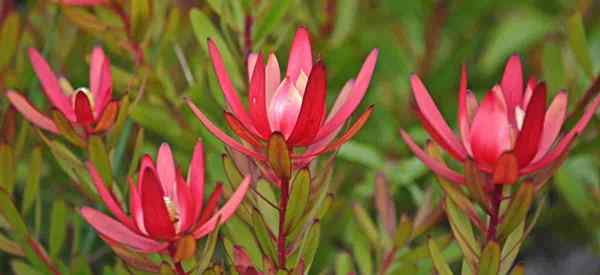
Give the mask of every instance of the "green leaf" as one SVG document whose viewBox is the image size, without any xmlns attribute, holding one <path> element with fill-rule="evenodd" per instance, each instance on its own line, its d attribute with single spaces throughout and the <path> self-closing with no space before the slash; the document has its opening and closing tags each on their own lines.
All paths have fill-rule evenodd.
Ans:
<svg viewBox="0 0 600 275">
<path fill-rule="evenodd" d="M 33 205 L 33 203 L 38 196 L 40 179 L 42 166 L 42 150 L 39 146 L 34 148 L 31 154 L 31 158 L 30 163 L 28 169 L 28 174 L 25 189 L 23 196 L 21 211 L 25 217 Z"/>
<path fill-rule="evenodd" d="M 434 239 L 429 239 L 428 242 L 429 252 L 436 270 L 441 275 L 452 275 L 453 273 L 450 268 L 448 264 L 444 258 Z"/>
<path fill-rule="evenodd" d="M 352 259 L 350 255 L 345 252 L 341 252 L 336 255 L 335 262 L 335 275 L 347 275 L 353 272 Z"/>
<path fill-rule="evenodd" d="M 12 260 L 11 263 L 12 271 L 13 271 L 15 275 L 42 275 L 45 274 L 39 271 L 38 271 L 31 266 L 22 261 L 18 260 Z"/>
<path fill-rule="evenodd" d="M 113 189 L 112 188 L 112 168 L 108 154 L 108 152 L 102 140 L 99 136 L 90 136 L 88 141 L 88 156 L 95 167 L 98 171 L 104 182 L 109 190 Z"/>
<path fill-rule="evenodd" d="M 236 187 L 240 183 L 242 182 L 244 177 L 239 170 L 236 165 L 232 158 L 225 154 L 223 154 L 222 156 L 224 171 L 225 169 L 225 174 L 231 186 Z"/>
<path fill-rule="evenodd" d="M 400 219 L 399 224 L 397 225 L 395 234 L 394 239 L 394 244 L 397 248 L 401 248 L 412 238 L 413 230 L 413 223 L 411 219 L 406 215 L 402 215 Z"/>
<path fill-rule="evenodd" d="M 514 262 L 517 256 L 525 236 L 524 237 L 525 222 L 523 222 L 508 236 L 502 248 L 501 253 L 501 262 L 500 266 L 499 275 L 504 275 L 508 273 Z"/>
<path fill-rule="evenodd" d="M 193 30 L 198 42 L 203 50 L 208 55 L 207 41 L 209 38 L 213 40 L 215 44 L 218 48 L 221 55 L 229 76 L 234 84 L 235 85 L 243 83 L 240 73 L 238 70 L 237 64 L 230 50 L 222 36 L 207 15 L 198 9 L 192 9 L 190 13 L 190 18 Z"/>
<path fill-rule="evenodd" d="M 299 170 L 295 177 L 290 184 L 291 191 L 288 203 L 288 207 L 285 216 L 285 227 L 286 231 L 293 227 L 298 226 L 298 222 L 301 220 L 302 216 L 307 208 L 308 201 L 310 188 L 311 177 L 308 168 Z"/>
<path fill-rule="evenodd" d="M 52 119 L 57 127 L 61 135 L 67 140 L 74 145 L 82 147 L 85 146 L 85 141 L 77 134 L 70 121 L 68 121 L 66 117 L 59 111 L 53 109 L 52 114 Z"/>
<path fill-rule="evenodd" d="M 51 221 L 49 235 L 49 248 L 50 256 L 54 258 L 58 256 L 63 246 L 66 236 L 66 220 L 67 210 L 65 204 L 62 200 L 55 200 L 52 206 L 51 215 Z"/>
<path fill-rule="evenodd" d="M 317 251 L 319 245 L 320 231 L 320 225 L 319 221 L 315 221 L 307 232 L 302 242 L 299 252 L 300 258 L 304 261 L 305 270 L 310 270 L 313 261 Z"/>
<path fill-rule="evenodd" d="M 126 94 L 119 103 L 119 111 L 115 120 L 115 122 L 112 127 L 107 134 L 107 142 L 110 146 L 114 146 L 122 132 L 126 122 L 129 115 L 129 98 Z"/>
<path fill-rule="evenodd" d="M 437 180 L 444 191 L 452 202 L 473 222 L 480 223 L 480 220 L 478 215 L 473 204 L 469 199 L 463 192 L 463 191 L 454 185 L 454 184 L 447 181 L 441 177 L 436 176 Z M 429 155 L 433 158 L 439 161 L 443 162 L 441 148 L 432 142 L 428 142 L 426 148 Z"/>
<path fill-rule="evenodd" d="M 0 29 L 0 69 L 3 69 L 12 59 L 15 54 L 19 42 L 20 26 L 19 12 L 13 12 L 8 15 L 3 21 L 3 23 Z"/>
<path fill-rule="evenodd" d="M 567 34 L 571 48 L 574 54 L 577 61 L 589 79 L 593 79 L 593 67 L 592 62 L 587 44 L 584 26 L 583 27 L 582 17 L 580 12 L 576 12 L 567 20 Z"/>
<path fill-rule="evenodd" d="M 400 261 L 407 262 L 416 262 L 430 256 L 429 247 L 427 242 L 426 244 L 422 244 L 413 249 L 406 254 L 402 255 L 398 258 Z M 451 235 L 447 234 L 442 235 L 432 239 L 439 248 L 443 250 L 451 243 L 452 239 Z"/>
<path fill-rule="evenodd" d="M 491 39 L 488 39 L 481 61 L 482 70 L 488 73 L 494 72 L 499 65 L 505 61 L 509 55 L 521 49 L 542 38 L 549 32 L 556 29 L 556 24 L 546 15 L 536 10 L 529 8 L 517 9 L 516 12 L 503 14 L 503 19 L 492 33 Z"/>
<path fill-rule="evenodd" d="M 450 199 L 446 198 L 446 213 L 455 239 L 461 248 L 462 251 L 465 258 L 472 268 L 479 257 L 480 253 L 480 248 L 479 244 L 475 238 L 469 219 L 462 213 L 459 210 L 456 206 Z"/>
<path fill-rule="evenodd" d="M 255 187 L 257 193 L 255 197 L 256 203 L 256 207 L 261 213 L 268 228 L 271 232 L 275 232 L 278 228 L 278 219 L 279 215 L 278 210 L 273 206 L 276 206 L 278 201 L 272 187 L 272 184 L 263 179 L 257 181 Z"/>
<path fill-rule="evenodd" d="M 260 245 L 257 242 L 257 238 L 253 234 L 253 230 L 251 227 L 253 223 L 252 221 L 247 224 L 240 220 L 240 218 L 233 216 L 228 222 L 224 224 L 225 235 L 231 239 L 231 242 L 244 248 L 248 255 L 252 260 L 253 263 L 258 263 L 262 262 L 262 254 Z"/>
<path fill-rule="evenodd" d="M 360 228 L 374 248 L 380 248 L 380 241 L 378 232 L 377 228 L 370 217 L 366 210 L 361 206 L 357 203 L 353 203 L 353 211 L 355 219 Z"/>
<path fill-rule="evenodd" d="M 219 227 L 217 227 L 208 237 L 205 243 L 205 245 L 202 252 L 202 257 L 198 263 L 197 267 L 198 265 L 197 271 L 198 269 L 198 274 L 202 274 L 202 272 L 208 268 L 210 264 L 214 254 L 218 239 L 219 233 Z"/>
<path fill-rule="evenodd" d="M 485 247 L 483 251 L 480 259 L 479 266 L 478 275 L 497 275 L 499 270 L 500 258 L 500 249 L 498 244 L 494 241 L 490 241 Z"/>
<path fill-rule="evenodd" d="M 341 45 L 347 37 L 351 34 L 354 29 L 354 22 L 358 9 L 359 0 L 339 0 L 337 4 L 338 9 L 336 12 L 336 16 L 335 27 L 331 36 L 330 42 L 333 47 L 336 47 Z"/>
<path fill-rule="evenodd" d="M 0 234 L 0 251 L 13 255 L 13 256 L 22 257 L 24 256 L 24 252 L 17 242 L 15 242 L 7 238 L 2 234 Z"/>
<path fill-rule="evenodd" d="M 282 0 L 278 1 L 272 1 L 271 6 L 264 16 L 260 17 L 256 25 L 256 28 L 253 34 L 253 40 L 259 42 L 267 36 L 276 26 L 280 25 L 280 23 L 287 11 L 291 7 L 292 1 L 290 0 Z"/>
<path fill-rule="evenodd" d="M 25 254 L 29 260 L 36 266 L 41 266 L 43 265 L 34 251 L 33 251 L 31 246 L 33 241 L 30 236 L 26 225 L 20 215 L 11 198 L 9 194 L 4 191 L 5 190 L 0 189 L 0 214 L 4 220 L 8 222 L 11 230 L 11 235 L 19 244 L 24 250 Z"/>
<path fill-rule="evenodd" d="M 511 201 L 509 206 L 502 218 L 502 222 L 499 227 L 498 232 L 501 239 L 504 239 L 516 229 L 519 224 L 523 223 L 529 210 L 532 203 L 535 191 L 535 187 L 530 182 L 524 182 L 514 195 L 514 197 Z"/>
<path fill-rule="evenodd" d="M 71 273 L 69 274 L 93 275 L 91 268 L 87 261 L 85 256 L 83 255 L 77 255 L 79 256 L 75 256 L 71 262 L 71 266 L 70 269 Z"/>
<path fill-rule="evenodd" d="M 16 177 L 16 166 L 12 148 L 7 144 L 0 144 L 0 187 L 4 188 L 9 194 L 12 194 L 14 188 Z"/>
<path fill-rule="evenodd" d="M 566 75 L 564 69 L 564 65 L 562 59 L 562 48 L 556 43 L 547 42 L 544 46 L 542 55 L 543 65 L 542 69 L 543 73 L 543 79 L 547 81 L 548 85 L 548 88 L 551 93 L 556 93 L 560 89 L 566 88 Z"/>
<path fill-rule="evenodd" d="M 374 147 L 367 144 L 362 143 L 354 141 L 349 141 L 341 147 L 337 154 L 339 158 L 358 163 L 370 168 L 375 168 L 375 169 L 383 167 L 385 163 L 384 158 L 380 154 Z"/>
<path fill-rule="evenodd" d="M 352 252 L 357 264 L 360 274 L 373 274 L 373 262 L 372 257 L 370 253 L 369 242 L 366 238 L 364 234 L 358 230 L 355 225 L 351 225 L 348 230 L 348 235 L 347 239 L 351 240 L 350 244 L 352 248 Z"/>
<path fill-rule="evenodd" d="M 578 178 L 583 172 L 580 165 L 572 165 L 576 164 L 570 159 L 566 161 L 564 166 L 557 170 L 554 177 L 554 186 L 560 195 L 566 202 L 568 206 L 572 209 L 573 213 L 583 221 L 589 220 L 592 216 L 594 209 L 597 209 L 597 205 L 592 199 L 584 183 Z"/>
<path fill-rule="evenodd" d="M 253 216 L 252 214 L 253 222 L 252 227 L 254 230 L 256 238 L 263 252 L 263 255 L 270 257 L 272 262 L 276 262 L 277 258 L 276 248 L 271 240 L 271 235 L 262 215 L 257 209 L 254 209 Z"/>
<path fill-rule="evenodd" d="M 143 37 L 147 25 L 151 15 L 150 6 L 150 0 L 133 0 L 129 2 L 131 6 L 130 11 L 130 19 L 131 29 L 134 36 L 136 38 L 140 41 Z"/>
<path fill-rule="evenodd" d="M 133 153 L 131 155 L 131 162 L 129 166 L 127 174 L 128 176 L 132 176 L 135 172 L 135 171 L 138 166 L 138 160 L 140 157 L 142 153 L 142 149 L 144 145 L 144 130 L 145 129 L 141 128 L 137 132 L 133 149 Z"/>
<path fill-rule="evenodd" d="M 472 269 L 466 259 L 463 259 L 461 269 L 461 275 L 473 275 L 474 273 Z"/>
</svg>

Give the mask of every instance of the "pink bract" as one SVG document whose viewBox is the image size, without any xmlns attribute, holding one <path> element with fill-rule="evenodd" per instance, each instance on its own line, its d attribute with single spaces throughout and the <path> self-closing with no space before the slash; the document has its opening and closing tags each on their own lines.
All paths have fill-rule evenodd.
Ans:
<svg viewBox="0 0 600 275">
<path fill-rule="evenodd" d="M 442 116 L 421 80 L 414 74 L 410 79 L 416 106 L 417 115 L 433 140 L 437 143 L 455 159 L 461 162 L 470 159 L 474 161 L 479 169 L 485 173 L 492 174 L 502 154 L 509 153 L 516 157 L 519 177 L 530 174 L 553 164 L 566 152 L 576 136 L 583 131 L 600 104 L 600 96 L 596 97 L 588 106 L 583 115 L 574 127 L 560 139 L 559 134 L 566 117 L 567 107 L 567 93 L 560 90 L 547 108 L 546 103 L 547 92 L 545 83 L 532 78 L 524 83 L 522 66 L 519 57 L 515 55 L 508 60 L 501 82 L 488 91 L 479 105 L 473 93 L 467 89 L 467 68 L 463 66 L 461 75 L 458 100 L 458 125 L 460 136 L 455 135 Z M 401 136 L 416 156 L 436 173 L 453 182 L 460 183 L 464 180 L 463 176 L 428 156 L 412 139 L 405 131 L 401 129 Z"/>
<path fill-rule="evenodd" d="M 112 78 L 110 70 L 110 63 L 101 48 L 96 48 L 92 51 L 89 78 L 89 88 L 79 88 L 70 94 L 61 87 L 59 80 L 46 61 L 37 50 L 30 48 L 29 55 L 33 68 L 41 84 L 43 92 L 53 108 L 57 110 L 74 126 L 81 128 L 88 134 L 101 132 L 112 126 L 118 107 L 118 102 L 112 100 Z M 24 97 L 18 92 L 10 90 L 5 94 L 11 103 L 25 118 L 38 127 L 56 134 L 60 132 L 53 120 L 39 111 Z"/>
<path fill-rule="evenodd" d="M 250 177 L 246 177 L 222 208 L 217 209 L 223 190 L 218 184 L 205 205 L 204 200 L 204 151 L 203 146 L 199 141 L 195 147 L 187 175 L 187 180 L 183 177 L 174 162 L 171 150 L 167 144 L 163 144 L 160 148 L 155 163 L 148 154 L 142 158 L 138 175 L 137 186 L 130 177 L 129 214 L 121 207 L 92 164 L 88 162 L 88 170 L 98 193 L 113 217 L 88 207 L 83 207 L 80 212 L 87 222 L 102 236 L 142 252 L 159 252 L 165 250 L 169 245 L 186 236 L 191 236 L 196 239 L 202 238 L 213 231 L 220 224 L 224 223 L 233 215 L 243 199 L 251 183 Z"/>
<path fill-rule="evenodd" d="M 321 61 L 314 62 L 309 35 L 305 28 L 299 28 L 295 35 L 290 52 L 287 69 L 282 79 L 278 61 L 274 54 L 270 54 L 266 62 L 262 54 L 253 53 L 249 55 L 246 62 L 249 82 L 248 112 L 244 106 L 227 73 L 218 49 L 212 40 L 208 40 L 208 48 L 215 72 L 228 106 L 225 116 L 229 126 L 245 143 L 241 143 L 226 134 L 216 126 L 189 100 L 187 102 L 194 113 L 207 129 L 222 141 L 236 150 L 258 160 L 265 160 L 264 146 L 273 133 L 281 133 L 292 152 L 292 157 L 296 166 L 304 166 L 319 154 L 336 150 L 357 132 L 372 112 L 371 106 L 361 116 L 346 134 L 342 134 L 338 140 L 334 141 L 344 124 L 359 105 L 365 94 L 375 67 L 378 52 L 375 48 L 366 59 L 357 77 L 348 81 L 328 114 L 326 110 L 327 81 L 326 68 Z M 293 148 L 306 148 L 302 153 L 293 153 Z"/>
</svg>

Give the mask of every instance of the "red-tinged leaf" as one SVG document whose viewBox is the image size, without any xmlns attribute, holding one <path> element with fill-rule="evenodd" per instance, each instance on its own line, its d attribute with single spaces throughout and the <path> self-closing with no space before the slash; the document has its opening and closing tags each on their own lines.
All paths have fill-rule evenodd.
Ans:
<svg viewBox="0 0 600 275">
<path fill-rule="evenodd" d="M 173 258 L 175 262 L 178 262 L 192 258 L 195 254 L 196 250 L 196 241 L 191 235 L 187 235 L 177 241 L 175 247 L 176 247 L 175 252 Z"/>
<path fill-rule="evenodd" d="M 13 107 L 8 107 L 3 116 L 2 126 L 0 130 L 1 139 L 0 141 L 5 143 L 12 144 L 13 141 L 16 133 L 16 109 Z"/>
<path fill-rule="evenodd" d="M 186 99 L 186 102 L 192 111 L 195 115 L 207 129 L 209 131 L 220 140 L 237 151 L 255 159 L 260 160 L 265 160 L 265 156 L 261 154 L 247 148 L 234 139 L 229 136 L 211 122 L 193 103 L 190 99 Z"/>
<path fill-rule="evenodd" d="M 251 144 L 256 147 L 260 147 L 261 143 L 260 138 L 252 133 L 246 128 L 242 124 L 236 116 L 228 112 L 224 112 L 225 119 L 231 130 L 238 136 L 247 142 Z"/>
<path fill-rule="evenodd" d="M 372 104 L 364 113 L 362 113 L 352 126 L 335 141 L 328 145 L 324 150 L 320 152 L 314 154 L 316 155 L 337 150 L 345 143 L 351 139 L 354 135 L 358 133 L 368 120 L 374 109 Z"/>
<path fill-rule="evenodd" d="M 517 182 L 519 174 L 519 170 L 518 161 L 517 157 L 511 151 L 506 153 L 502 154 L 496 163 L 496 167 L 494 168 L 493 177 L 493 182 L 496 184 L 513 184 Z"/>
<path fill-rule="evenodd" d="M 59 132 L 59 130 L 52 120 L 42 113 L 36 108 L 24 97 L 20 93 L 13 91 L 9 90 L 6 94 L 8 99 L 15 109 L 17 109 L 25 118 L 36 126 L 51 132 L 55 134 Z"/>
<path fill-rule="evenodd" d="M 88 125 L 93 124 L 94 120 L 92 108 L 88 97 L 84 91 L 80 91 L 76 93 L 75 104 L 75 111 L 77 122 L 83 125 Z"/>
<path fill-rule="evenodd" d="M 141 189 L 141 201 L 143 210 L 144 222 L 145 227 L 149 235 L 160 240 L 167 240 L 172 238 L 175 234 L 175 230 L 166 205 L 165 206 L 164 195 L 165 195 L 158 178 L 154 171 L 147 167 L 142 179 L 143 183 Z"/>
<path fill-rule="evenodd" d="M 127 247 L 123 245 L 101 235 L 100 237 L 110 246 L 117 256 L 126 262 L 130 266 L 138 270 L 156 273 L 159 271 L 159 266 L 153 262 L 144 254 L 134 251 Z"/>
<path fill-rule="evenodd" d="M 271 131 L 267 115 L 266 94 L 266 90 L 265 65 L 263 59 L 263 55 L 259 53 L 255 63 L 254 70 L 250 79 L 249 96 L 249 108 L 250 116 L 259 134 L 266 140 L 269 136 Z"/>
<path fill-rule="evenodd" d="M 290 152 L 288 148 L 283 135 L 278 132 L 274 132 L 271 136 L 268 142 L 267 149 L 267 157 L 271 168 L 277 177 L 282 180 L 286 180 L 290 178 L 292 170 L 292 165 L 290 156 Z"/>
<path fill-rule="evenodd" d="M 206 204 L 206 206 L 203 210 L 198 222 L 198 226 L 204 224 L 207 220 L 213 216 L 217 209 L 218 204 L 222 196 L 223 190 L 222 184 L 218 183 L 220 184 L 217 184 L 214 190 L 210 196 Z"/>
<path fill-rule="evenodd" d="M 168 243 L 162 243 L 138 234 L 132 231 L 124 225 L 117 221 L 94 209 L 86 207 L 83 207 L 80 211 L 83 218 L 104 238 L 108 238 L 119 243 L 140 251 L 149 252 L 156 252 L 160 251 L 166 247 Z"/>
<path fill-rule="evenodd" d="M 76 117 L 71 106 L 69 99 L 63 92 L 55 75 L 49 65 L 36 49 L 30 47 L 29 52 L 29 56 L 34 70 L 41 83 L 44 92 L 49 101 L 65 115 L 70 121 L 75 121 Z"/>
<path fill-rule="evenodd" d="M 318 62 L 313 67 L 309 76 L 306 89 L 303 97 L 303 101 L 295 127 L 287 141 L 289 145 L 300 146 L 308 146 L 315 138 L 318 132 L 319 128 L 322 124 L 325 116 L 327 85 L 326 69 L 322 62 Z"/>
<path fill-rule="evenodd" d="M 95 127 L 94 132 L 95 133 L 100 133 L 105 131 L 111 128 L 115 122 L 119 109 L 119 105 L 117 101 L 111 101 L 106 107 L 104 111 L 100 117 Z"/>
<path fill-rule="evenodd" d="M 522 99 L 523 93 L 523 84 L 524 86 L 522 68 L 519 56 L 513 54 L 507 62 L 505 68 L 503 76 L 501 82 L 502 91 L 508 108 L 508 113 L 509 119 L 515 126 L 515 107 L 518 106 Z"/>
<path fill-rule="evenodd" d="M 514 153 L 518 161 L 519 167 L 523 167 L 530 163 L 537 153 L 542 135 L 546 108 L 546 83 L 541 83 L 536 86 L 529 104 L 528 104 L 522 128 L 518 135 L 514 149 Z"/>
<path fill-rule="evenodd" d="M 308 73 L 312 66 L 312 53 L 310 39 L 309 34 L 306 28 L 300 27 L 297 31 L 293 40 L 291 49 L 287 68 L 286 75 L 294 80 L 297 79 L 301 72 Z"/>
<path fill-rule="evenodd" d="M 375 199 L 375 207 L 376 207 L 379 219 L 383 224 L 384 227 L 390 237 L 394 236 L 396 228 L 396 211 L 390 190 L 388 182 L 383 174 L 378 174 L 375 179 L 375 189 L 374 193 Z"/>
</svg>

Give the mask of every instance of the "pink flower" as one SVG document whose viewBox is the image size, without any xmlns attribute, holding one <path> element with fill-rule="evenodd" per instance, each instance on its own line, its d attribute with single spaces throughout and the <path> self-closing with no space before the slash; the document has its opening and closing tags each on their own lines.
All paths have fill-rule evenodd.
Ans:
<svg viewBox="0 0 600 275">
<path fill-rule="evenodd" d="M 333 141 L 345 122 L 358 106 L 365 94 L 375 67 L 378 52 L 375 48 L 367 58 L 356 79 L 352 79 L 347 82 L 327 116 L 326 109 L 327 80 L 325 67 L 321 61 L 314 63 L 307 29 L 298 28 L 291 49 L 286 72 L 282 80 L 277 58 L 273 54 L 269 55 L 266 66 L 262 54 L 251 53 L 247 59 L 247 66 L 249 86 L 248 113 L 245 109 L 227 74 L 219 51 L 212 40 L 208 40 L 208 48 L 218 80 L 223 91 L 229 110 L 225 112 L 225 117 L 232 131 L 247 144 L 243 145 L 220 130 L 189 100 L 187 102 L 198 119 L 217 137 L 236 150 L 258 160 L 265 160 L 264 146 L 274 132 L 283 135 L 290 150 L 300 147 L 306 148 L 302 153 L 292 154 L 295 164 L 301 166 L 309 162 L 317 155 L 335 150 L 357 133 L 372 112 L 372 107 L 363 113 L 354 125 L 337 140 Z"/>
<path fill-rule="evenodd" d="M 474 94 L 467 89 L 467 76 L 466 69 L 463 65 L 459 93 L 458 123 L 460 138 L 456 136 L 446 123 L 419 77 L 415 75 L 411 76 L 411 84 L 416 104 L 417 115 L 433 140 L 437 143 L 455 159 L 461 162 L 471 158 L 480 170 L 492 175 L 496 168 L 507 163 L 500 156 L 507 155 L 516 163 L 517 177 L 527 175 L 554 164 L 568 149 L 575 137 L 584 130 L 600 103 L 600 97 L 595 98 L 573 129 L 560 138 L 559 134 L 566 117 L 567 107 L 567 93 L 561 90 L 548 107 L 546 105 L 546 86 L 544 82 L 538 82 L 532 77 L 524 86 L 522 67 L 519 57 L 515 55 L 511 57 L 507 63 L 501 83 L 493 87 L 485 96 L 479 106 Z M 464 182 L 463 176 L 428 156 L 422 149 L 418 147 L 407 133 L 401 129 L 401 136 L 415 154 L 420 159 L 436 173 L 449 180 L 458 183 Z M 511 183 L 497 180 L 496 183 Z"/>
<path fill-rule="evenodd" d="M 108 216 L 94 209 L 87 207 L 83 207 L 80 212 L 87 222 L 102 236 L 142 252 L 160 252 L 169 249 L 171 253 L 178 240 L 191 237 L 198 239 L 207 235 L 215 229 L 217 224 L 222 224 L 232 216 L 242 201 L 250 185 L 250 177 L 246 177 L 222 208 L 217 211 L 217 205 L 224 189 L 219 184 L 204 205 L 204 150 L 202 145 L 199 141 L 195 146 L 186 181 L 175 164 L 170 148 L 167 144 L 163 144 L 159 150 L 156 162 L 152 161 L 151 157 L 147 155 L 142 158 L 137 187 L 129 178 L 130 191 L 129 204 L 129 217 L 105 185 L 92 163 L 88 163 L 89 172 L 99 194 L 114 218 Z"/>
<path fill-rule="evenodd" d="M 113 125 L 118 109 L 118 103 L 112 100 L 112 80 L 109 61 L 101 48 L 96 48 L 92 51 L 90 71 L 90 88 L 80 88 L 74 91 L 65 91 L 61 85 L 58 79 L 45 60 L 35 49 L 29 48 L 29 55 L 33 68 L 41 83 L 44 93 L 54 108 L 58 110 L 76 129 L 80 129 L 86 134 L 99 133 L 107 130 Z M 13 106 L 28 120 L 36 126 L 56 134 L 60 132 L 53 120 L 39 111 L 25 98 L 20 93 L 13 91 L 8 91 L 6 95 Z"/>
</svg>

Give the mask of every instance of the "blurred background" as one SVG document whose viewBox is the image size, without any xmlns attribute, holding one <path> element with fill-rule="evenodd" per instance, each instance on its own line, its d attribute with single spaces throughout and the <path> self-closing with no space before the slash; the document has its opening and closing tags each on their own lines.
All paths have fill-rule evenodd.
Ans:
<svg viewBox="0 0 600 275">
<path fill-rule="evenodd" d="M 74 87 L 88 86 L 88 55 L 94 45 L 104 46 L 113 66 L 114 94 L 117 99 L 128 95 L 132 104 L 122 135 L 116 137 L 111 157 L 116 183 L 126 186 L 125 176 L 132 173 L 140 153 L 154 154 L 162 141 L 170 143 L 180 164 L 188 163 L 196 137 L 201 136 L 207 145 L 209 183 L 224 179 L 220 156 L 225 151 L 223 145 L 208 133 L 184 105 L 182 97 L 190 97 L 220 125 L 226 128 L 221 115 L 223 99 L 206 53 L 206 37 L 217 37 L 227 44 L 227 64 L 238 90 L 245 91 L 243 59 L 249 51 L 276 52 L 283 69 L 295 29 L 302 24 L 310 30 L 314 53 L 325 62 L 329 74 L 329 107 L 345 82 L 357 74 L 364 59 L 372 48 L 381 49 L 377 67 L 361 109 L 374 103 L 375 112 L 363 130 L 337 153 L 333 180 L 335 203 L 323 220 L 322 238 L 311 274 L 339 274 L 343 261 L 351 260 L 359 274 L 372 274 L 375 250 L 360 233 L 351 205 L 361 204 L 375 221 L 377 214 L 374 199 L 375 177 L 385 178 L 397 213 L 415 216 L 420 205 L 434 205 L 441 193 L 430 172 L 411 153 L 399 137 L 398 128 L 407 129 L 422 145 L 428 137 L 412 112 L 408 76 L 416 72 L 423 80 L 450 125 L 455 125 L 460 66 L 466 63 L 469 73 L 469 86 L 479 97 L 499 81 L 507 58 L 515 52 L 521 56 L 527 74 L 546 81 L 551 95 L 562 89 L 568 91 L 571 111 L 577 112 L 577 104 L 591 87 L 600 69 L 600 0 L 505 0 L 429 0 L 425 1 L 369 0 L 242 0 L 238 1 L 150 0 L 133 14 L 130 32 L 121 31 L 124 27 L 118 16 L 106 7 L 69 7 L 42 0 L 0 0 L 0 90 L 15 89 L 24 93 L 41 109 L 47 104 L 26 54 L 28 46 L 39 49 L 57 73 L 67 77 Z M 61 259 L 75 271 L 110 274 L 119 264 L 117 259 L 75 212 L 78 207 L 93 203 L 73 187 L 73 176 L 64 172 L 37 133 L 18 115 L 14 132 L 3 126 L 3 142 L 13 144 L 15 172 L 12 178 L 5 175 L 1 184 L 12 182 L 13 197 L 32 234 L 43 244 L 51 245 L 51 257 Z M 547 204 L 516 261 L 525 264 L 527 274 L 600 274 L 600 125 L 596 116 L 541 198 Z M 4 249 L 11 234 L 0 220 L 0 273 L 32 274 L 24 262 Z M 457 245 L 450 244 L 444 254 L 459 267 L 461 254 Z M 3 96 L 0 105 L 4 121 L 13 114 Z M 450 229 L 442 217 L 432 230 L 442 232 Z M 202 16 L 189 17 L 191 8 L 199 10 Z M 135 9 L 136 1 L 125 1 L 124 7 Z M 422 267 L 417 274 L 431 274 L 431 268 Z M 35 155 L 41 156 L 41 162 L 35 163 Z"/>
</svg>

